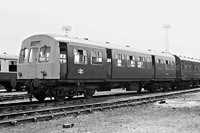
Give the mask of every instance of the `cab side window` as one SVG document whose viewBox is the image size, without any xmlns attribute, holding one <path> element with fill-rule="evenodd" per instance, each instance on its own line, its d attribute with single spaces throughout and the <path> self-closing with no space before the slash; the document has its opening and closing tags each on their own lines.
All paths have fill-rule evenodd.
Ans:
<svg viewBox="0 0 200 133">
<path fill-rule="evenodd" d="M 73 49 L 74 57 L 74 64 L 87 64 L 87 51 L 86 50 L 78 49 Z"/>
<path fill-rule="evenodd" d="M 29 62 L 28 61 L 28 57 L 29 49 L 24 48 L 24 49 L 21 50 L 20 55 L 19 62 L 20 64 L 25 63 Z"/>
</svg>

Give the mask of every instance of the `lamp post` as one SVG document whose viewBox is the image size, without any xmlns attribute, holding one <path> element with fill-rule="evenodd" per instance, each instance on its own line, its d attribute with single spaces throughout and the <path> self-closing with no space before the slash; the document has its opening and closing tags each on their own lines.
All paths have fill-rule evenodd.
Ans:
<svg viewBox="0 0 200 133">
<path fill-rule="evenodd" d="M 166 46 L 165 53 L 169 53 L 169 42 L 168 31 L 171 27 L 171 25 L 169 24 L 164 24 L 163 27 L 164 28 L 166 29 L 166 38 L 165 36 L 166 40 Z"/>
</svg>

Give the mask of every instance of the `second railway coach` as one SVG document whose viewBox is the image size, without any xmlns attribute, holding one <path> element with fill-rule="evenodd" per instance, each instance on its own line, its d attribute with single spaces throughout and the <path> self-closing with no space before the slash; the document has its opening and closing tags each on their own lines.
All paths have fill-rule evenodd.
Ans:
<svg viewBox="0 0 200 133">
<path fill-rule="evenodd" d="M 14 55 L 3 53 L 4 54 L 0 54 L 0 84 L 5 87 L 5 88 L 8 92 L 12 91 L 14 87 L 16 87 L 17 71 L 17 64 L 18 56 L 16 55 Z"/>
</svg>

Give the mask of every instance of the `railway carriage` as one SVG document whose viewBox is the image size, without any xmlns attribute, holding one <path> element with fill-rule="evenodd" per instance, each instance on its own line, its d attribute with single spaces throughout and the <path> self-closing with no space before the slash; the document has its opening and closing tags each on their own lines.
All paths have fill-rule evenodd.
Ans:
<svg viewBox="0 0 200 133">
<path fill-rule="evenodd" d="M 190 85 L 195 86 L 199 85 L 200 77 L 200 60 L 198 59 L 191 58 L 183 56 L 179 56 L 175 55 L 176 59 L 177 74 L 176 75 L 177 82 L 179 83 L 179 88 L 186 88 L 192 86 Z"/>
<path fill-rule="evenodd" d="M 12 55 L 4 53 L 5 54 L 0 54 L 0 85 L 4 86 L 5 88 L 8 92 L 12 91 L 12 89 L 16 86 L 17 72 L 17 64 L 18 56 L 16 55 Z"/>
<path fill-rule="evenodd" d="M 94 95 L 95 91 L 108 91 L 112 89 L 121 87 L 126 89 L 126 91 L 136 91 L 141 92 L 142 88 L 151 92 L 174 89 L 176 85 L 174 84 L 179 84 L 176 71 L 179 70 L 176 63 L 177 57 L 167 53 L 161 53 L 149 51 L 137 50 L 131 47 L 119 46 L 107 43 L 94 42 L 87 39 L 72 38 L 56 35 L 42 35 L 35 35 L 25 39 L 22 43 L 17 70 L 18 83 L 27 87 L 30 94 L 35 96 L 39 101 L 43 101 L 47 97 L 52 97 L 61 102 L 65 97 L 72 98 L 77 95 L 84 94 L 85 98 L 90 98 Z"/>
<path fill-rule="evenodd" d="M 150 91 L 150 92 L 163 91 L 174 89 L 173 88 L 176 77 L 175 57 L 172 55 L 168 53 L 152 53 L 152 59 L 153 75 L 153 79 L 152 77 L 151 82 L 145 84 L 144 89 Z"/>
</svg>

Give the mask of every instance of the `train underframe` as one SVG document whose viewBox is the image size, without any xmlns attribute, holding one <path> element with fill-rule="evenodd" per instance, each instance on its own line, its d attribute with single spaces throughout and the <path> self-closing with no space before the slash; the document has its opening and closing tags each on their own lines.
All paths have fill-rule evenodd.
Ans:
<svg viewBox="0 0 200 133">
<path fill-rule="evenodd" d="M 199 85 L 199 80 L 187 80 L 167 81 L 118 81 L 113 82 L 115 81 L 94 82 L 84 82 L 82 81 L 70 82 L 63 80 L 43 80 L 36 79 L 32 80 L 20 80 L 19 83 L 24 85 L 30 95 L 30 99 L 32 102 L 32 95 L 38 100 L 43 102 L 46 97 L 50 97 L 52 99 L 53 96 L 56 101 L 63 101 L 67 96 L 70 100 L 71 99 L 75 96 L 81 95 L 83 94 L 85 98 L 89 99 L 92 98 L 95 93 L 95 91 L 109 91 L 112 89 L 119 88 L 123 88 L 127 91 L 136 91 L 140 93 L 142 89 L 146 90 L 150 92 L 157 92 L 175 90 L 179 90 L 188 88 L 192 86 L 194 87 Z"/>
</svg>

